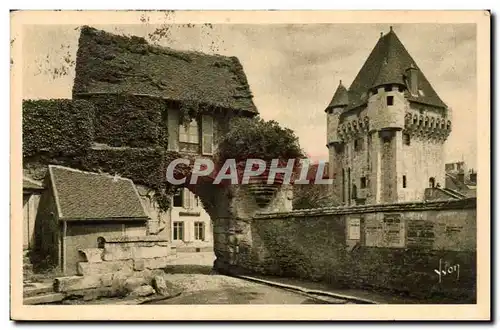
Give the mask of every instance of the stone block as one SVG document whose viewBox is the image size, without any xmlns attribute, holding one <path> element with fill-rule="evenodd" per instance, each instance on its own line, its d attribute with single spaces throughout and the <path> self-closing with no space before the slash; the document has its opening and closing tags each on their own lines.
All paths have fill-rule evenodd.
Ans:
<svg viewBox="0 0 500 330">
<path fill-rule="evenodd" d="M 101 262 L 103 261 L 102 257 L 103 251 L 103 249 L 95 248 L 90 248 L 88 249 L 84 249 L 78 250 L 79 254 L 83 257 L 84 261 L 89 262 Z"/>
<path fill-rule="evenodd" d="M 129 296 L 134 297 L 144 297 L 152 295 L 156 292 L 155 291 L 153 287 L 149 285 L 143 285 L 138 287 L 131 292 Z"/>
<path fill-rule="evenodd" d="M 125 281 L 124 285 L 125 289 L 129 292 L 132 292 L 139 287 L 143 285 L 147 284 L 148 280 L 147 282 L 146 278 L 138 276 L 132 276 L 134 277 L 130 277 Z"/>
<path fill-rule="evenodd" d="M 153 279 L 152 284 L 157 293 L 165 297 L 172 297 L 177 295 L 181 292 L 180 288 L 179 288 L 170 282 L 168 281 L 162 276 L 157 275 Z"/>
<path fill-rule="evenodd" d="M 100 275 L 74 276 L 61 277 L 54 279 L 54 290 L 57 292 L 65 292 L 81 290 L 102 287 L 111 286 L 112 280 L 112 274 L 104 274 Z"/>
<path fill-rule="evenodd" d="M 132 259 L 151 258 L 162 257 L 167 256 L 171 254 L 171 250 L 166 246 L 155 244 L 150 243 L 146 242 L 147 244 L 151 244 L 151 246 L 142 246 L 134 243 L 114 244 L 110 244 L 105 247 L 103 256 L 103 260 L 107 261 L 111 261 Z"/>
<path fill-rule="evenodd" d="M 82 262 L 78 263 L 77 271 L 78 275 L 84 275 L 82 276 L 93 275 L 97 275 L 110 274 L 118 272 L 126 272 L 130 273 L 133 272 L 133 260 L 119 260 L 117 261 L 105 261 L 98 263 L 94 263 Z"/>
<path fill-rule="evenodd" d="M 140 259 L 143 260 L 139 262 L 143 263 L 144 270 L 145 269 L 158 269 L 165 268 L 173 258 L 174 257 L 159 257 L 157 258 Z M 139 263 L 138 259 L 136 261 Z"/>
<path fill-rule="evenodd" d="M 25 305 L 34 305 L 51 303 L 58 302 L 62 301 L 65 297 L 66 296 L 62 293 L 49 293 L 51 294 L 47 294 L 30 297 L 24 298 L 23 303 Z"/>
<path fill-rule="evenodd" d="M 145 268 L 145 264 L 144 259 L 134 259 L 134 270 L 137 271 L 143 271 Z"/>
</svg>

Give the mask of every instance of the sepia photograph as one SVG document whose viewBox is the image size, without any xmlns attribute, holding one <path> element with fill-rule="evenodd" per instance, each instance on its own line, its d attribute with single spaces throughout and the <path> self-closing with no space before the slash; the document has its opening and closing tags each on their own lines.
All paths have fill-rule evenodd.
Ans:
<svg viewBox="0 0 500 330">
<path fill-rule="evenodd" d="M 310 320 L 443 319 L 486 320 L 490 318 L 490 15 L 489 11 L 437 12 L 354 12 L 328 11 L 292 12 L 191 11 L 11 11 L 11 318 L 15 320 L 155 320 Z M 202 309 L 193 314 L 193 304 Z"/>
</svg>

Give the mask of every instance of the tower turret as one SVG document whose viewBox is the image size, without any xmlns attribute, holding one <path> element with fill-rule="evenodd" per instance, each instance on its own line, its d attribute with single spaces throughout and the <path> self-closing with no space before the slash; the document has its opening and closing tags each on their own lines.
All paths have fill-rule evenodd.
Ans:
<svg viewBox="0 0 500 330">
<path fill-rule="evenodd" d="M 334 143 L 339 143 L 340 139 L 337 132 L 339 121 L 339 116 L 348 105 L 348 92 L 344 85 L 342 84 L 342 80 L 340 80 L 339 84 L 330 103 L 325 110 L 327 114 L 327 145 Z"/>
<path fill-rule="evenodd" d="M 341 175 L 343 146 L 343 142 L 338 133 L 339 124 L 340 120 L 340 116 L 348 106 L 349 102 L 348 92 L 346 88 L 342 83 L 341 79 L 331 101 L 325 110 L 327 117 L 327 145 L 329 152 L 329 165 L 328 169 L 329 177 L 335 179 L 331 188 L 331 192 L 334 197 L 334 199 L 339 200 L 341 193 L 341 185 L 339 179 Z"/>
</svg>

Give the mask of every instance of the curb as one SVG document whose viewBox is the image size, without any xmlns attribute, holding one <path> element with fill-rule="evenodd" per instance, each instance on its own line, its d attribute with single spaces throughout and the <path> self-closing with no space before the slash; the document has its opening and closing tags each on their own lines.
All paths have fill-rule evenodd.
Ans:
<svg viewBox="0 0 500 330">
<path fill-rule="evenodd" d="M 244 275 L 231 275 L 234 277 L 258 283 L 280 288 L 294 291 L 306 294 L 318 295 L 323 296 L 327 296 L 332 298 L 341 299 L 353 302 L 360 304 L 379 304 L 381 303 L 373 300 L 346 295 L 339 294 L 326 291 L 319 290 L 309 289 L 302 287 L 275 282 Z M 314 297 L 315 299 L 319 299 L 318 297 Z"/>
</svg>

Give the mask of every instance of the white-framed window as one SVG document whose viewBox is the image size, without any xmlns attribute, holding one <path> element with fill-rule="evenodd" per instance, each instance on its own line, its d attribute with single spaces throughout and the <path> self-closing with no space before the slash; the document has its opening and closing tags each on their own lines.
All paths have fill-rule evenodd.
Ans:
<svg viewBox="0 0 500 330">
<path fill-rule="evenodd" d="M 194 119 L 188 124 L 180 124 L 179 129 L 179 143 L 199 144 L 199 132 L 198 121 Z"/>
<path fill-rule="evenodd" d="M 173 222 L 173 230 L 172 234 L 173 236 L 173 240 L 183 240 L 184 238 L 184 222 L 180 221 L 177 221 Z"/>
<path fill-rule="evenodd" d="M 195 222 L 194 224 L 195 240 L 204 241 L 205 239 L 205 223 L 203 222 Z"/>
</svg>

